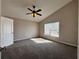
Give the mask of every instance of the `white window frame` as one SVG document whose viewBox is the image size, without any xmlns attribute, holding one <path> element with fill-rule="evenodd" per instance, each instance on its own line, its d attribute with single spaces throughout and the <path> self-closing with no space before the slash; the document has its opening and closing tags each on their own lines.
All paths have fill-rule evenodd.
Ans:
<svg viewBox="0 0 79 59">
<path fill-rule="evenodd" d="M 59 37 L 59 22 L 54 22 L 50 23 L 44 24 L 44 35 L 54 37 Z M 55 29 L 57 28 L 57 30 L 58 28 L 57 33 Z M 57 27 L 54 26 L 55 24 Z M 50 26 L 51 24 L 52 26 Z M 50 31 L 49 32 L 49 30 L 50 30 Z"/>
</svg>

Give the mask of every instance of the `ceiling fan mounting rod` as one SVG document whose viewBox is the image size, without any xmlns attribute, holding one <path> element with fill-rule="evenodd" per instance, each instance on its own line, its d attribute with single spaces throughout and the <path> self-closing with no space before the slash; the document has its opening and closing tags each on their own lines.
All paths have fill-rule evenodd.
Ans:
<svg viewBox="0 0 79 59">
<path fill-rule="evenodd" d="M 33 5 L 37 4 L 36 3 L 36 0 L 33 0 Z"/>
</svg>

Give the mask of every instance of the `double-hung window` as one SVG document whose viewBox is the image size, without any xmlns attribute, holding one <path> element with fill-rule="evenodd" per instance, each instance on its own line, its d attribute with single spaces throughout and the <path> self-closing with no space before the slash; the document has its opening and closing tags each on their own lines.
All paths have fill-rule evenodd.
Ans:
<svg viewBox="0 0 79 59">
<path fill-rule="evenodd" d="M 44 35 L 46 35 L 54 37 L 59 37 L 59 22 L 55 22 L 51 23 L 48 23 L 44 25 Z"/>
</svg>

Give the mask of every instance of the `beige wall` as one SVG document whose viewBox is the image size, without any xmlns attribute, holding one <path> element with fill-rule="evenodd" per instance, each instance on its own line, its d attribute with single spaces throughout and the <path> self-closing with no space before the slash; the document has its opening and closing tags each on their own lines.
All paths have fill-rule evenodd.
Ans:
<svg viewBox="0 0 79 59">
<path fill-rule="evenodd" d="M 30 21 L 18 19 L 14 19 L 14 37 L 15 41 L 20 40 L 26 39 L 34 37 L 38 37 L 38 33 L 39 35 L 38 30 L 38 23 Z"/>
<path fill-rule="evenodd" d="M 0 22 L 1 20 L 1 0 L 0 1 Z M 1 23 L 0 25 L 0 41 L 1 43 Z M 0 59 L 1 59 L 1 51 L 0 53 Z M 1 45 L 2 44 L 0 44 L 0 45 Z"/>
<path fill-rule="evenodd" d="M 78 14 L 77 10 L 78 12 L 77 6 L 78 8 L 77 4 L 77 0 L 72 1 L 74 2 L 70 2 L 70 3 L 59 10 L 45 19 L 44 20 L 40 22 L 40 36 L 46 38 L 59 42 L 60 42 L 71 45 L 76 46 L 77 46 L 78 34 Z M 58 21 L 60 22 L 60 31 L 59 29 L 60 33 L 60 37 L 58 39 L 53 37 L 46 36 L 42 33 L 44 33 L 44 24 L 52 22 L 55 22 Z"/>
<path fill-rule="evenodd" d="M 79 0 L 78 1 L 78 56 L 77 54 L 78 58 L 79 59 Z"/>
<path fill-rule="evenodd" d="M 1 0 L 0 1 L 0 42 L 1 40 Z"/>
</svg>

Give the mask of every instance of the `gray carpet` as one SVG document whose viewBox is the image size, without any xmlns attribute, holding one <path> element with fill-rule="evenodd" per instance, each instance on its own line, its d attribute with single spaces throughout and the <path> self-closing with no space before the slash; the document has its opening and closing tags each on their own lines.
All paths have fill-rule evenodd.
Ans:
<svg viewBox="0 0 79 59">
<path fill-rule="evenodd" d="M 45 41 L 46 42 L 36 41 L 36 42 L 32 40 L 25 40 L 17 42 L 16 43 L 6 48 L 6 50 L 3 50 L 2 53 L 2 59 L 77 59 L 77 48 L 65 45 L 59 43 L 53 42 L 47 41 L 49 42 Z"/>
</svg>

